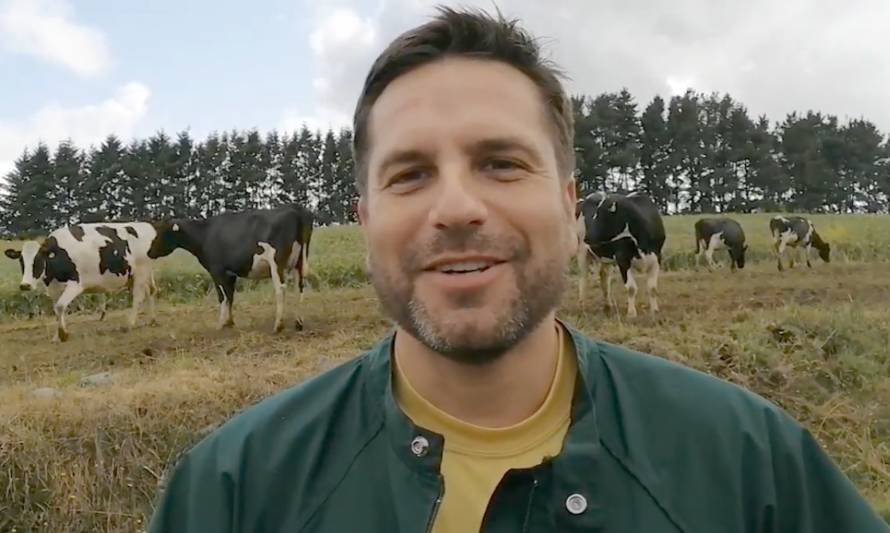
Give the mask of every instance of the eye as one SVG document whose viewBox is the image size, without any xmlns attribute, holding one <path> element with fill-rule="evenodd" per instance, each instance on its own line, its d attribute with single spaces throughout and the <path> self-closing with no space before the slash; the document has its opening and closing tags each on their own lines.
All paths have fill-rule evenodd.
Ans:
<svg viewBox="0 0 890 533">
<path fill-rule="evenodd" d="M 482 172 L 494 174 L 498 179 L 508 179 L 515 176 L 517 172 L 524 170 L 525 166 L 520 162 L 507 158 L 492 158 L 484 160 L 480 166 Z"/>
<path fill-rule="evenodd" d="M 433 174 L 428 169 L 420 168 L 408 170 L 397 174 L 390 179 L 387 184 L 387 187 L 393 187 L 401 191 L 410 190 L 419 186 Z"/>
</svg>

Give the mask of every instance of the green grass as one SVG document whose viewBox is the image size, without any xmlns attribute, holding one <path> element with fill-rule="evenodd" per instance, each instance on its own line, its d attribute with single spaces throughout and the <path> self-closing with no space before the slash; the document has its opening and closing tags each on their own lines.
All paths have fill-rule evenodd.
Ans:
<svg viewBox="0 0 890 533">
<path fill-rule="evenodd" d="M 70 319 L 71 341 L 60 345 L 50 341 L 54 321 L 48 316 L 27 320 L 9 316 L 0 326 L 0 451 L 0 531 L 140 531 L 151 511 L 151 503 L 165 472 L 180 453 L 211 429 L 248 405 L 353 357 L 370 346 L 389 329 L 374 294 L 363 278 L 364 246 L 356 228 L 343 227 L 318 230 L 312 244 L 313 285 L 299 309 L 305 320 L 306 330 L 270 334 L 275 310 L 267 283 L 238 293 L 234 311 L 235 329 L 216 331 L 216 298 L 205 299 L 206 277 L 191 257 L 180 253 L 164 260 L 159 270 L 165 280 L 156 327 L 141 323 L 134 331 L 124 332 L 125 312 L 118 308 L 100 323 L 92 312 L 74 312 Z M 816 217 L 817 228 L 846 253 L 839 261 L 778 273 L 768 255 L 732 276 L 726 268 L 711 274 L 678 267 L 664 274 L 660 282 L 661 315 L 647 315 L 644 295 L 637 300 L 642 315 L 634 320 L 602 313 L 600 291 L 592 279 L 586 300 L 579 304 L 574 286 L 566 295 L 559 316 L 590 335 L 667 358 L 745 386 L 784 407 L 811 431 L 870 501 L 890 520 L 890 272 L 882 247 L 890 235 L 890 217 Z M 691 228 L 695 217 L 667 217 L 669 258 L 677 257 L 694 247 Z M 768 215 L 741 216 L 752 249 L 768 246 Z M 110 370 L 115 383 L 99 388 L 79 387 L 80 377 Z M 16 287 L 17 266 L 3 258 L 0 287 Z M 61 399 L 38 399 L 29 394 L 36 387 L 56 387 L 64 393 Z M 290 320 L 299 311 L 292 296 L 287 309 Z M 197 280 L 191 288 L 174 285 L 190 276 Z M 622 310 L 625 300 L 619 285 L 615 295 Z"/>
</svg>

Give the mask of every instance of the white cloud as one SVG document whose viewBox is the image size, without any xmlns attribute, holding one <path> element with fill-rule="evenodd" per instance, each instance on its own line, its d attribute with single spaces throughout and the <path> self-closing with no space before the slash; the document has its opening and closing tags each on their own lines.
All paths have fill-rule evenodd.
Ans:
<svg viewBox="0 0 890 533">
<path fill-rule="evenodd" d="M 81 148 L 87 148 L 90 144 L 97 145 L 109 134 L 115 134 L 125 139 L 133 133 L 134 129 L 146 115 L 151 92 L 143 83 L 131 82 L 120 87 L 113 96 L 99 103 L 77 107 L 66 107 L 54 102 L 46 105 L 24 121 L 16 123 L 0 122 L 0 177 L 5 176 L 13 167 L 14 160 L 19 157 L 26 147 L 33 148 L 40 140 L 51 146 L 69 137 Z"/>
<path fill-rule="evenodd" d="M 311 107 L 292 106 L 285 110 L 282 120 L 284 129 L 290 129 L 304 122 L 324 130 L 330 127 L 337 129 L 351 124 L 351 114 L 369 64 L 379 52 L 380 45 L 377 26 L 372 18 L 361 16 L 356 10 L 348 8 L 316 5 L 314 29 L 309 35 L 308 44 L 312 52 L 315 68 L 312 79 L 313 103 Z"/>
<path fill-rule="evenodd" d="M 89 76 L 99 74 L 109 66 L 110 56 L 104 35 L 99 31 L 72 21 L 73 10 L 65 0 L 8 0 L 0 5 L 0 44 L 9 51 L 33 55 L 67 68 L 82 76 Z"/>
<path fill-rule="evenodd" d="M 783 2 L 756 0 L 746 3 L 712 2 L 708 0 L 677 0 L 671 3 L 618 0 L 564 0 L 556 7 L 538 0 L 500 0 L 496 3 L 507 17 L 518 17 L 522 25 L 543 38 L 547 53 L 569 73 L 568 90 L 594 95 L 627 86 L 642 109 L 656 93 L 668 97 L 690 83 L 695 91 L 728 93 L 748 107 L 752 115 L 766 114 L 776 122 L 792 111 L 811 109 L 837 114 L 841 118 L 864 116 L 886 131 L 890 129 L 890 57 L 886 53 L 886 23 L 890 18 L 890 3 L 885 0 L 790 0 Z M 302 112 L 323 107 L 329 112 L 350 115 L 370 64 L 394 36 L 431 17 L 436 0 L 379 0 L 368 2 L 340 0 L 336 9 L 327 4 L 316 8 L 316 23 L 307 43 L 313 51 L 315 102 Z M 465 0 L 460 3 L 492 11 L 492 0 Z M 365 16 L 357 9 L 360 4 L 372 14 Z"/>
</svg>

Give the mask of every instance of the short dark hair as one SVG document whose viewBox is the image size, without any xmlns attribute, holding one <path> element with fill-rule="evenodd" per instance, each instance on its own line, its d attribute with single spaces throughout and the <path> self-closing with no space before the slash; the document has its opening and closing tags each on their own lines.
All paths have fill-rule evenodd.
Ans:
<svg viewBox="0 0 890 533">
<path fill-rule="evenodd" d="M 506 20 L 498 10 L 496 18 L 480 10 L 469 9 L 461 11 L 437 5 L 438 15 L 428 22 L 399 35 L 375 60 L 367 76 L 355 110 L 353 128 L 353 151 L 358 189 L 363 195 L 366 191 L 368 171 L 366 158 L 369 145 L 368 121 L 371 109 L 388 84 L 400 76 L 418 67 L 449 56 L 458 56 L 487 59 L 504 62 L 526 74 L 539 88 L 552 125 L 559 169 L 565 175 L 572 174 L 575 166 L 574 145 L 574 126 L 572 105 L 559 79 L 564 74 L 555 64 L 541 56 L 541 49 L 535 39 L 514 20 Z"/>
</svg>

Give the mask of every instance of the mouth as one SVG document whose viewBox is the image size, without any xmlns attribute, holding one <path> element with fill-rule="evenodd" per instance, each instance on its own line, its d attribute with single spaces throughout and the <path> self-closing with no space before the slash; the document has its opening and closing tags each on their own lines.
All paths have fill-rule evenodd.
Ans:
<svg viewBox="0 0 890 533">
<path fill-rule="evenodd" d="M 461 258 L 443 258 L 435 261 L 423 269 L 428 272 L 434 272 L 447 275 L 457 276 L 484 272 L 506 261 L 490 257 L 463 257 Z"/>
</svg>

